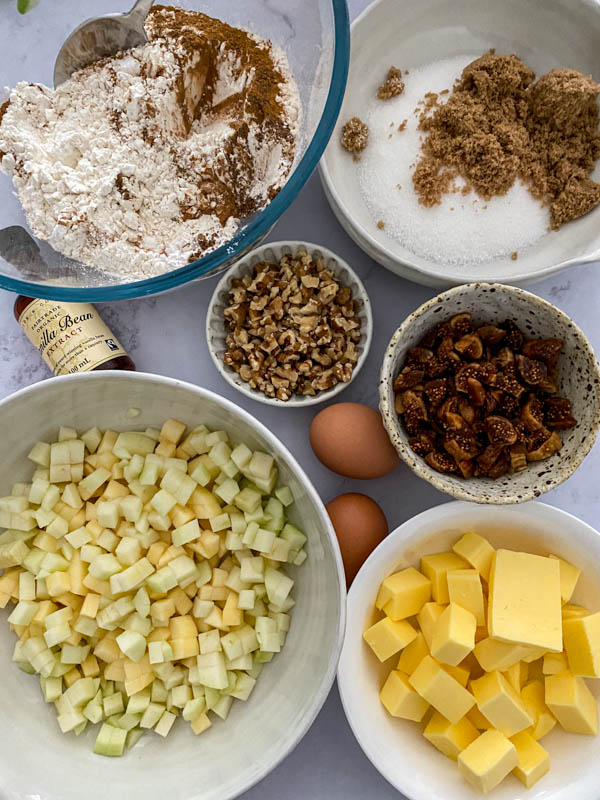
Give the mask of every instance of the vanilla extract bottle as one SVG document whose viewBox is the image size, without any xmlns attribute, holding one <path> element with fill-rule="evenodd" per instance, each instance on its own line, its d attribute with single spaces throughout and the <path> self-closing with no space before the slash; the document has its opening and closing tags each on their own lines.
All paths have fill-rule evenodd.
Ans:
<svg viewBox="0 0 600 800">
<path fill-rule="evenodd" d="M 55 376 L 97 370 L 135 370 L 135 364 L 93 306 L 88 303 L 72 303 L 32 298 L 20 295 L 14 303 L 14 316 Z"/>
</svg>

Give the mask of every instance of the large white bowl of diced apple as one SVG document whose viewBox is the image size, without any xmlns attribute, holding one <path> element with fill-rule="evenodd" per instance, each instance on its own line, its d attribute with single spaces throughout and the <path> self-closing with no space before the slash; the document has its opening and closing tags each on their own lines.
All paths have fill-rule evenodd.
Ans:
<svg viewBox="0 0 600 800">
<path fill-rule="evenodd" d="M 230 798 L 257 782 L 292 750 L 315 718 L 333 682 L 344 626 L 344 579 L 334 532 L 316 491 L 290 453 L 267 429 L 238 407 L 207 390 L 167 378 L 136 373 L 103 372 L 53 379 L 18 392 L 0 403 L 4 447 L 0 471 L 0 569 L 0 657 L 4 660 L 0 688 L 0 797 L 23 798 L 35 796 L 56 800 L 112 798 Z"/>
</svg>

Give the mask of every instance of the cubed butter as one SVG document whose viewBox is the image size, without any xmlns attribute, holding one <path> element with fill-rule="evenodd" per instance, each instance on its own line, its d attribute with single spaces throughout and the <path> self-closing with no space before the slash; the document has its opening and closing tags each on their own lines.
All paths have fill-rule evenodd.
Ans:
<svg viewBox="0 0 600 800">
<path fill-rule="evenodd" d="M 543 657 L 548 651 L 545 647 L 527 647 L 522 659 L 525 663 L 531 663 L 542 659 Z"/>
<path fill-rule="evenodd" d="M 481 580 L 478 572 L 474 569 L 460 569 L 458 570 L 449 570 L 447 574 L 447 578 L 449 597 L 450 603 L 455 603 L 473 613 L 477 621 L 477 626 L 484 626 L 486 622 L 484 612 L 484 601 Z"/>
<path fill-rule="evenodd" d="M 432 633 L 431 653 L 433 657 L 449 665 L 456 666 L 473 650 L 475 643 L 476 618 L 474 614 L 461 606 L 451 602 L 440 616 L 434 626 Z"/>
<path fill-rule="evenodd" d="M 483 733 L 464 750 L 459 755 L 457 759 L 459 770 L 465 779 L 478 790 L 483 793 L 487 793 L 496 787 L 518 764 L 518 758 L 516 749 L 512 742 L 498 730 L 491 729 Z"/>
<path fill-rule="evenodd" d="M 401 650 L 415 638 L 417 633 L 411 624 L 405 620 L 395 622 L 389 618 L 385 617 L 364 631 L 363 638 L 371 648 L 379 660 L 383 662 Z"/>
<path fill-rule="evenodd" d="M 563 628 L 564 643 L 570 670 L 574 675 L 592 677 L 600 677 L 600 612 L 573 619 L 564 619 Z"/>
<path fill-rule="evenodd" d="M 563 620 L 568 619 L 578 618 L 590 615 L 591 611 L 586 608 L 578 605 L 567 603 L 562 608 L 562 616 Z"/>
<path fill-rule="evenodd" d="M 556 555 L 550 554 L 549 558 L 558 560 L 560 569 L 560 579 L 562 603 L 565 604 L 569 602 L 572 596 L 581 573 L 580 569 Z"/>
<path fill-rule="evenodd" d="M 510 738 L 517 752 L 518 762 L 512 773 L 529 789 L 541 778 L 548 773 L 550 766 L 550 761 L 548 752 L 541 746 L 531 734 L 526 731 L 523 731 Z"/>
<path fill-rule="evenodd" d="M 433 600 L 442 604 L 447 604 L 449 600 L 447 577 L 448 571 L 457 569 L 468 568 L 467 562 L 459 556 L 452 552 L 444 552 L 425 556 L 421 558 L 421 571 L 431 582 L 431 589 Z"/>
<path fill-rule="evenodd" d="M 477 729 L 466 716 L 453 724 L 437 711 L 435 711 L 423 732 L 423 736 L 440 751 L 449 758 L 456 761 L 460 753 L 480 735 Z"/>
<path fill-rule="evenodd" d="M 598 710 L 596 700 L 582 677 L 576 676 L 566 669 L 565 671 L 556 675 L 545 677 L 545 700 L 548 707 L 556 717 L 560 724 L 567 732 L 592 735 L 598 735 Z"/>
<path fill-rule="evenodd" d="M 488 637 L 476 643 L 473 651 L 476 658 L 484 671 L 489 672 L 497 670 L 503 672 L 519 662 L 527 652 L 527 648 L 522 645 L 504 642 Z"/>
<path fill-rule="evenodd" d="M 521 698 L 529 714 L 533 717 L 534 721 L 532 726 L 529 730 L 533 737 L 537 740 L 541 739 L 551 731 L 556 725 L 556 719 L 546 704 L 544 683 L 540 680 L 535 679 L 526 684 L 521 691 Z"/>
<path fill-rule="evenodd" d="M 416 615 L 420 611 L 424 604 L 431 599 L 431 581 L 417 570 L 410 567 L 385 578 L 380 587 L 376 602 L 376 607 L 385 612 L 387 616 L 396 621 Z"/>
<path fill-rule="evenodd" d="M 435 602 L 428 602 L 423 607 L 417 616 L 417 622 L 425 638 L 428 648 L 431 648 L 433 631 L 435 624 L 445 609 L 445 606 Z"/>
<path fill-rule="evenodd" d="M 491 637 L 510 643 L 530 645 L 557 652 L 562 651 L 562 637 L 560 571 L 558 561 L 537 555 L 500 549 L 495 554 L 490 574 L 488 618 L 489 633 Z"/>
<path fill-rule="evenodd" d="M 520 695 L 522 689 L 527 681 L 528 677 L 529 666 L 527 662 L 523 661 L 519 661 L 508 669 L 504 674 L 505 677 L 514 690 Z"/>
<path fill-rule="evenodd" d="M 493 729 L 494 727 L 490 721 L 482 714 L 476 706 L 475 706 L 467 713 L 466 718 L 480 731 Z"/>
<path fill-rule="evenodd" d="M 429 655 L 424 657 L 416 670 L 409 678 L 409 683 L 424 699 L 452 723 L 458 722 L 475 704 L 475 699 L 469 691 L 464 688 Z"/>
<path fill-rule="evenodd" d="M 469 671 L 470 675 L 470 679 L 475 679 L 479 677 L 484 673 L 478 661 L 475 656 L 473 651 L 461 662 L 460 666 Z"/>
<path fill-rule="evenodd" d="M 471 682 L 470 687 L 480 711 L 494 726 L 506 736 L 510 737 L 533 724 L 534 720 L 529 714 L 521 698 L 499 671 L 493 671 Z"/>
<path fill-rule="evenodd" d="M 544 675 L 553 675 L 563 671 L 569 669 L 569 664 L 565 651 L 561 653 L 547 653 L 543 658 L 543 665 L 542 670 Z M 564 637 L 564 628 L 563 630 L 563 639 Z"/>
<path fill-rule="evenodd" d="M 429 649 L 422 631 L 419 631 L 416 636 L 402 651 L 398 662 L 397 669 L 409 675 L 413 673 L 425 656 L 429 654 Z"/>
<path fill-rule="evenodd" d="M 443 662 L 442 666 L 451 676 L 455 678 L 461 686 L 466 687 L 469 680 L 470 676 L 469 670 L 460 665 L 455 666 L 444 663 Z"/>
<path fill-rule="evenodd" d="M 389 713 L 393 716 L 418 722 L 422 720 L 429 707 L 429 703 L 409 685 L 407 675 L 397 670 L 392 670 L 388 676 L 380 692 L 380 700 Z"/>
<path fill-rule="evenodd" d="M 491 565 L 495 551 L 491 544 L 484 538 L 479 535 L 472 532 L 467 532 L 457 541 L 453 547 L 453 551 L 461 557 L 479 573 L 486 582 L 489 580 L 489 576 Z"/>
</svg>

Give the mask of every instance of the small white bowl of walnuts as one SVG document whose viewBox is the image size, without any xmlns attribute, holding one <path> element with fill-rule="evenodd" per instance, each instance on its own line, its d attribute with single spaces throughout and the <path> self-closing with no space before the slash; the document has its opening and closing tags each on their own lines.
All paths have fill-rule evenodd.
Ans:
<svg viewBox="0 0 600 800">
<path fill-rule="evenodd" d="M 341 392 L 357 375 L 367 357 L 372 337 L 373 323 L 369 299 L 363 284 L 348 264 L 327 248 L 307 243 L 291 241 L 270 243 L 257 248 L 228 271 L 217 285 L 207 311 L 206 334 L 208 348 L 215 365 L 225 380 L 249 398 L 272 405 L 301 407 L 324 402 Z"/>
</svg>

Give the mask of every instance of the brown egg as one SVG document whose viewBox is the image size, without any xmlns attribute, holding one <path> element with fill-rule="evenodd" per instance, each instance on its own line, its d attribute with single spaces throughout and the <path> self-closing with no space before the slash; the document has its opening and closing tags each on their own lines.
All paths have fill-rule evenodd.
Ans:
<svg viewBox="0 0 600 800">
<path fill-rule="evenodd" d="M 367 496 L 359 493 L 347 493 L 336 497 L 327 504 L 326 508 L 336 533 L 340 547 L 345 571 L 347 587 L 349 586 L 363 563 L 372 551 L 385 537 L 388 533 L 388 526 L 384 513 L 376 502 Z"/>
<path fill-rule="evenodd" d="M 345 402 L 331 405 L 322 410 L 314 417 L 310 429 L 310 442 L 317 458 L 327 467 L 333 471 L 346 477 L 358 479 L 369 479 L 381 477 L 392 471 L 399 463 L 399 458 L 384 427 L 381 416 L 377 410 L 358 403 Z"/>
</svg>

